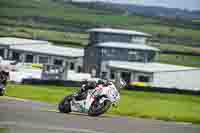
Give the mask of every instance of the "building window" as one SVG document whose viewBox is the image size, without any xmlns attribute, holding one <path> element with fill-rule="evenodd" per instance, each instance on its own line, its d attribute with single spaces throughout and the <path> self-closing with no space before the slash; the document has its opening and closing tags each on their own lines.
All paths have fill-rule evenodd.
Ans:
<svg viewBox="0 0 200 133">
<path fill-rule="evenodd" d="M 150 82 L 150 77 L 148 76 L 144 76 L 142 75 L 138 77 L 138 81 L 141 82 Z"/>
<path fill-rule="evenodd" d="M 108 52 L 107 49 L 103 48 L 102 49 L 102 55 L 105 56 L 109 53 Z"/>
<path fill-rule="evenodd" d="M 131 61 L 135 61 L 137 56 L 137 52 L 135 51 L 129 51 L 128 54 L 128 60 Z"/>
<path fill-rule="evenodd" d="M 49 58 L 45 56 L 39 56 L 39 63 L 42 64 L 48 64 L 49 60 Z"/>
<path fill-rule="evenodd" d="M 106 33 L 100 33 L 97 39 L 98 39 L 98 42 L 111 42 L 109 41 L 116 42 L 129 42 L 129 35 L 118 34 Z"/>
<path fill-rule="evenodd" d="M 110 75 L 110 79 L 115 79 L 115 72 L 111 70 Z"/>
<path fill-rule="evenodd" d="M 25 62 L 29 63 L 33 63 L 33 57 L 34 59 L 33 55 L 28 55 L 30 54 L 26 55 L 26 57 Z"/>
<path fill-rule="evenodd" d="M 102 79 L 106 79 L 107 77 L 107 72 L 102 72 Z"/>
<path fill-rule="evenodd" d="M 156 52 L 149 52 L 148 55 L 147 60 L 148 58 L 148 62 L 154 62 L 156 58 Z"/>
<path fill-rule="evenodd" d="M 16 52 L 12 52 L 12 60 L 14 60 L 19 61 L 20 59 L 20 53 Z"/>
<path fill-rule="evenodd" d="M 128 52 L 128 60 L 130 61 L 143 62 L 145 61 L 145 52 L 141 51 L 137 51 L 131 50 Z"/>
<path fill-rule="evenodd" d="M 57 65 L 62 66 L 63 64 L 63 60 L 61 59 L 55 59 L 54 61 L 54 65 Z"/>
<path fill-rule="evenodd" d="M 70 70 L 74 70 L 75 68 L 75 66 L 73 62 L 71 62 L 70 65 Z"/>
<path fill-rule="evenodd" d="M 108 49 L 104 48 L 102 50 L 102 55 L 105 56 L 110 57 L 117 56 L 117 49 L 113 48 L 108 48 L 110 49 L 106 48 Z"/>
<path fill-rule="evenodd" d="M 4 49 L 0 49 L 0 55 L 3 59 L 4 57 Z"/>
<path fill-rule="evenodd" d="M 96 68 L 92 68 L 91 71 L 91 75 L 92 77 L 96 77 L 97 76 L 97 72 Z"/>
<path fill-rule="evenodd" d="M 139 43 L 139 44 L 143 43 L 143 45 L 146 41 L 146 37 L 134 36 L 132 38 L 132 42 L 135 43 Z"/>
<path fill-rule="evenodd" d="M 78 66 L 78 68 L 77 72 L 80 73 L 82 72 L 82 67 L 80 66 Z"/>
<path fill-rule="evenodd" d="M 131 79 L 131 72 L 121 72 L 121 78 L 127 83 L 129 83 Z"/>
</svg>

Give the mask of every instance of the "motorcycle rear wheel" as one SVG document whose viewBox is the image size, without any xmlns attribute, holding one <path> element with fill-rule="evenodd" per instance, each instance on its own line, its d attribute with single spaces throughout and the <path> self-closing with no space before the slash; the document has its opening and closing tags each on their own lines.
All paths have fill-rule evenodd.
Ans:
<svg viewBox="0 0 200 133">
<path fill-rule="evenodd" d="M 66 98 L 62 99 L 58 106 L 58 109 L 60 113 L 67 113 L 71 112 L 70 99 L 69 101 L 68 97 L 64 97 Z"/>
<path fill-rule="evenodd" d="M 103 114 L 108 111 L 108 110 L 111 106 L 111 101 L 107 100 L 103 101 L 105 102 L 101 104 L 99 102 L 100 98 L 99 100 L 95 100 L 92 104 L 88 112 L 89 117 L 90 116 L 95 116 L 93 117 L 99 116 Z M 98 104 L 100 104 L 100 107 L 97 108 Z"/>
</svg>

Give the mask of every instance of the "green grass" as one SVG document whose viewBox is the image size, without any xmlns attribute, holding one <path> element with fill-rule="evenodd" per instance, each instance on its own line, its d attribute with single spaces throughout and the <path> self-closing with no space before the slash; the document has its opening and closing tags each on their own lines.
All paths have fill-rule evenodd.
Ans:
<svg viewBox="0 0 200 133">
<path fill-rule="evenodd" d="M 0 128 L 0 133 L 9 133 L 9 130 L 5 128 Z"/>
<path fill-rule="evenodd" d="M 16 97 L 21 98 L 35 100 L 51 103 L 56 103 L 61 100 L 64 96 L 69 94 L 76 90 L 72 88 L 57 87 L 55 86 L 40 86 L 22 85 L 17 85 L 9 84 L 8 87 L 6 94 L 8 96 Z"/>
<path fill-rule="evenodd" d="M 196 96 L 183 95 L 169 94 L 165 94 L 145 92 L 139 92 L 122 90 L 120 103 L 118 108 L 114 108 L 109 111 L 108 114 L 126 116 L 148 118 L 158 119 L 170 121 L 178 121 L 185 122 L 200 123 L 200 97 Z M 9 84 L 7 91 L 5 95 L 14 97 L 34 100 L 57 104 L 64 96 L 70 94 L 76 90 L 72 88 L 49 86 L 39 86 L 23 85 L 19 85 Z"/>
<path fill-rule="evenodd" d="M 200 56 L 189 56 L 185 55 L 173 54 L 160 54 L 159 60 L 157 61 L 164 63 L 179 65 L 187 66 L 196 67 L 200 67 Z"/>
<path fill-rule="evenodd" d="M 192 20 L 192 22 L 200 24 L 198 23 L 200 23 L 200 19 L 194 19 L 196 20 Z"/>
<path fill-rule="evenodd" d="M 194 40 L 199 41 L 198 36 L 200 34 L 200 30 L 197 29 L 197 30 L 185 28 L 176 27 L 166 26 L 168 25 L 152 24 L 144 24 L 146 25 L 137 26 L 135 27 L 139 30 L 144 31 L 148 33 L 150 33 L 154 35 L 158 35 L 159 34 L 163 36 L 173 37 L 178 38 L 186 39 L 190 39 Z M 173 31 L 171 31 L 171 28 L 173 28 Z"/>
<path fill-rule="evenodd" d="M 4 33 L 8 34 L 6 36 L 15 36 L 19 37 L 32 38 L 36 39 L 38 38 L 44 40 L 49 40 L 62 42 L 61 45 L 66 46 L 75 47 L 76 45 L 72 43 L 75 43 L 80 44 L 76 47 L 82 47 L 88 44 L 88 35 L 86 34 L 80 33 L 66 32 L 56 31 L 41 29 L 35 29 L 23 27 L 15 27 L 11 28 L 7 26 L 1 26 L 0 24 L 0 30 L 1 28 L 0 35 L 1 36 L 5 36 L 5 34 Z M 55 44 L 57 44 L 56 42 Z"/>
<path fill-rule="evenodd" d="M 161 43 L 163 44 L 159 43 L 153 43 L 149 45 L 151 45 L 151 46 L 159 48 L 161 51 L 171 51 L 178 52 L 187 53 L 200 54 L 200 47 L 195 47 L 189 46 L 190 44 L 183 45 L 181 44 L 167 44 Z"/>
</svg>

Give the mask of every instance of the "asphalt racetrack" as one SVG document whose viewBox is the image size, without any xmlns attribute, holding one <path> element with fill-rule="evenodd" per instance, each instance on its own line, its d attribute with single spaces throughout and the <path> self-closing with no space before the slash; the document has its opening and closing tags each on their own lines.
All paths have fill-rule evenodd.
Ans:
<svg viewBox="0 0 200 133">
<path fill-rule="evenodd" d="M 28 101 L 25 100 L 6 97 L 0 97 L 0 129 L 6 129 L 4 130 L 0 130 L 0 132 L 17 133 L 200 133 L 200 125 L 194 125 L 189 123 L 185 123 L 167 122 L 156 120 L 151 120 L 132 118 L 120 117 L 108 116 L 94 117 L 90 117 L 86 115 L 80 114 L 62 114 L 57 112 L 56 109 L 57 107 L 55 105 L 51 105 L 44 103 Z"/>
</svg>

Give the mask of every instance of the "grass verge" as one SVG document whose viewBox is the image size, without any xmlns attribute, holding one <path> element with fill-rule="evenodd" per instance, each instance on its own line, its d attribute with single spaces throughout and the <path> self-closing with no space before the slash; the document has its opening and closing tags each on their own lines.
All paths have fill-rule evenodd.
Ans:
<svg viewBox="0 0 200 133">
<path fill-rule="evenodd" d="M 9 130 L 5 128 L 0 128 L 0 133 L 9 133 Z"/>
<path fill-rule="evenodd" d="M 158 61 L 162 63 L 164 63 L 178 65 L 193 67 L 200 67 L 200 56 L 191 56 L 187 55 L 173 54 L 160 54 L 159 59 Z"/>
<path fill-rule="evenodd" d="M 183 95 L 169 94 L 162 94 L 158 93 L 142 92 L 128 91 L 124 90 L 121 94 L 121 98 L 120 103 L 118 108 L 112 108 L 107 114 L 126 116 L 148 118 L 158 119 L 170 121 L 176 121 L 185 122 L 200 123 L 200 97 L 196 96 Z M 75 89 L 71 88 L 51 86 L 41 86 L 23 85 L 19 85 L 9 84 L 6 94 L 8 96 L 27 99 L 41 101 L 56 104 L 65 96 L 75 91 Z"/>
<path fill-rule="evenodd" d="M 151 46 L 159 48 L 161 51 L 169 51 L 180 52 L 184 53 L 188 54 L 186 53 L 200 54 L 200 47 L 189 46 L 191 45 L 189 44 L 184 45 L 180 44 L 167 44 L 161 43 L 163 44 L 157 43 L 153 43 L 149 45 L 151 45 Z"/>
</svg>

